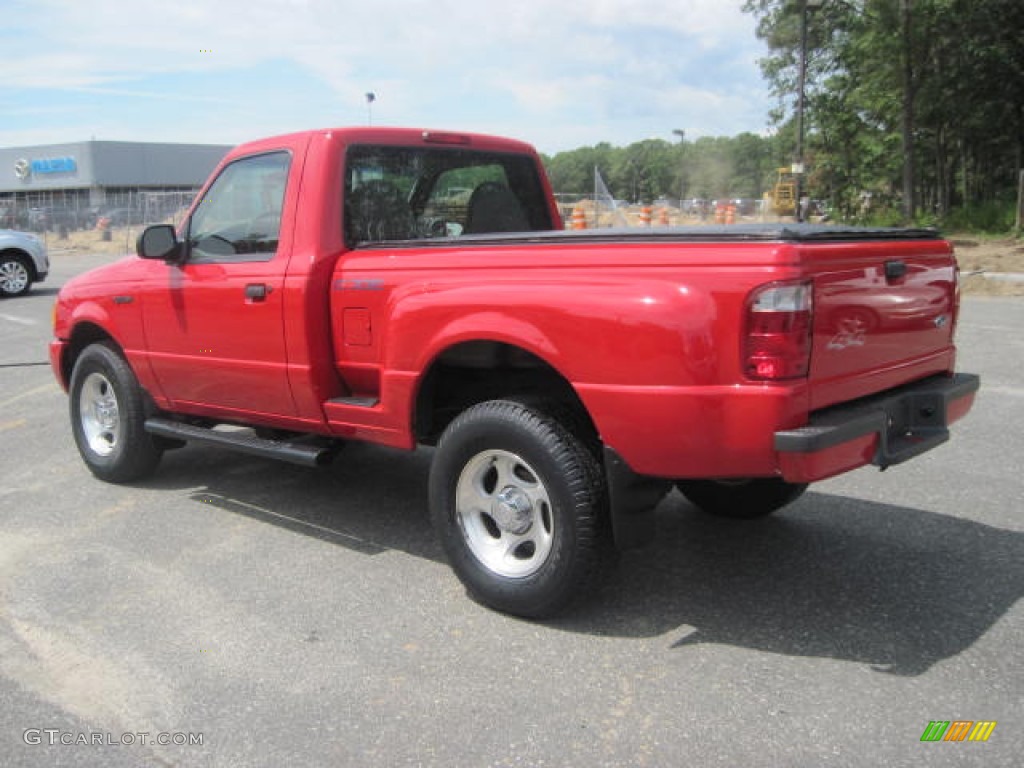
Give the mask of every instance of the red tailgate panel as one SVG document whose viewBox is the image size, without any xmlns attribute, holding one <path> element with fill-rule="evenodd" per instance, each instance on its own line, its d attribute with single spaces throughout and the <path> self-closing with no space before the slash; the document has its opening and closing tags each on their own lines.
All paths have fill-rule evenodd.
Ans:
<svg viewBox="0 0 1024 768">
<path fill-rule="evenodd" d="M 814 278 L 815 325 L 811 365 L 811 408 L 816 409 L 889 388 L 932 374 L 952 370 L 954 354 L 953 337 L 955 318 L 956 269 L 947 243 L 940 240 L 925 241 L 827 244 L 807 248 L 802 255 Z"/>
</svg>

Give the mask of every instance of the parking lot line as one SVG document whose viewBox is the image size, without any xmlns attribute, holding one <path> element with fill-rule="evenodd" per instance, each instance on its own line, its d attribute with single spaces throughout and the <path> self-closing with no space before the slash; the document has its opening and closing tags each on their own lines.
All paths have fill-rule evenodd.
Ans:
<svg viewBox="0 0 1024 768">
<path fill-rule="evenodd" d="M 16 324 L 28 326 L 38 325 L 38 321 L 33 319 L 4 313 L 0 313 L 0 319 L 6 320 Z"/>
<path fill-rule="evenodd" d="M 20 400 L 42 394 L 48 394 L 58 392 L 60 388 L 54 383 L 49 383 L 26 391 L 6 400 L 0 402 L 0 408 L 4 408 Z"/>
</svg>

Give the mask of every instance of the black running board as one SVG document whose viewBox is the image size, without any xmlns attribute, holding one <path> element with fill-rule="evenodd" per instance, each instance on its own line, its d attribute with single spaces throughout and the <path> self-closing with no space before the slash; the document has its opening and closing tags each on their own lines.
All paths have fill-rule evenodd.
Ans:
<svg viewBox="0 0 1024 768">
<path fill-rule="evenodd" d="M 145 432 L 171 439 L 205 443 L 252 455 L 279 460 L 304 466 L 313 467 L 325 465 L 333 459 L 334 451 L 329 444 L 310 442 L 308 438 L 297 440 L 275 440 L 258 437 L 248 432 L 228 432 L 157 418 L 150 418 L 145 421 Z"/>
</svg>

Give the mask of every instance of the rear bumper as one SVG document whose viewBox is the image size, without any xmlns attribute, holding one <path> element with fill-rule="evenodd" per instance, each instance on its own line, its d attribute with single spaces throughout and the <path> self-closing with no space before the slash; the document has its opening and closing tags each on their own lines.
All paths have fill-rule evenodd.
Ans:
<svg viewBox="0 0 1024 768">
<path fill-rule="evenodd" d="M 815 412 L 806 426 L 775 432 L 774 443 L 782 476 L 789 482 L 814 482 L 871 463 L 883 469 L 919 455 L 949 439 L 948 426 L 968 412 L 980 385 L 979 377 L 972 374 L 957 374 L 951 377 L 936 376 L 852 403 Z"/>
</svg>

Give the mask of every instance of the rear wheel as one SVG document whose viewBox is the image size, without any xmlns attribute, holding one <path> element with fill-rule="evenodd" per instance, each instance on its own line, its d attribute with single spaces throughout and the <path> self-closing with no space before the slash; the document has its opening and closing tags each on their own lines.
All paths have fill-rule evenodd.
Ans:
<svg viewBox="0 0 1024 768">
<path fill-rule="evenodd" d="M 25 260 L 19 256 L 8 253 L 0 256 L 0 296 L 17 296 L 25 294 L 30 288 L 32 280 L 32 274 Z"/>
<path fill-rule="evenodd" d="M 96 343 L 86 348 L 75 363 L 70 388 L 70 411 L 74 437 L 81 456 L 92 473 L 102 480 L 118 483 L 136 480 L 151 474 L 160 461 L 162 450 L 152 436 L 144 431 L 145 412 L 143 392 L 128 364 L 115 349 L 105 343 Z"/>
<path fill-rule="evenodd" d="M 749 478 L 745 479 L 701 480 L 676 480 L 676 486 L 689 501 L 702 510 L 713 515 L 738 519 L 753 519 L 766 516 L 796 500 L 807 489 L 807 484 L 788 483 L 778 478 Z"/>
<path fill-rule="evenodd" d="M 430 500 L 432 520 L 454 571 L 475 599 L 498 610 L 531 618 L 550 616 L 594 590 L 614 558 L 606 508 L 602 468 L 593 455 L 571 431 L 538 408 L 518 402 L 497 400 L 470 407 L 452 422 L 441 437 L 430 473 Z"/>
</svg>

